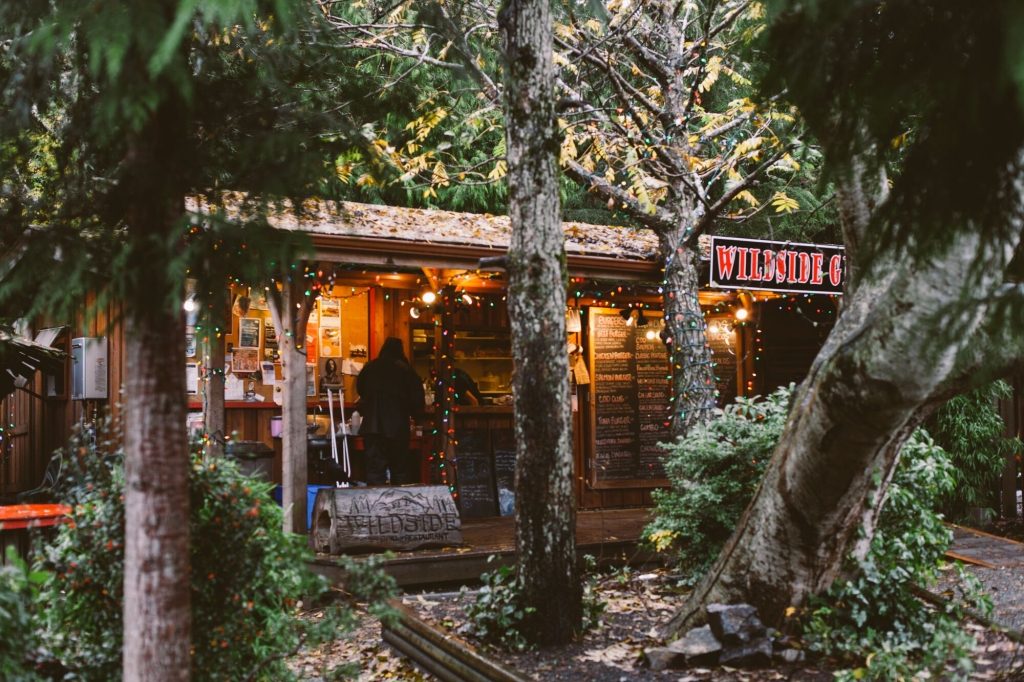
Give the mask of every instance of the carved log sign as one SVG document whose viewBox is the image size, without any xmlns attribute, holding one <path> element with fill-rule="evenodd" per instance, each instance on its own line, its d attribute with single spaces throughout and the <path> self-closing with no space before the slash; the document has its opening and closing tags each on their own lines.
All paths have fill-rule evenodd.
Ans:
<svg viewBox="0 0 1024 682">
<path fill-rule="evenodd" d="M 338 555 L 349 549 L 408 550 L 426 546 L 446 546 L 462 544 L 461 523 L 458 510 L 447 486 L 404 486 L 327 489 L 319 490 L 314 504 L 312 533 L 316 552 Z"/>
<path fill-rule="evenodd" d="M 841 246 L 755 240 L 713 236 L 711 242 L 711 286 L 732 289 L 751 289 L 782 292 L 801 293 L 842 294 L 845 275 L 845 252 Z"/>
</svg>

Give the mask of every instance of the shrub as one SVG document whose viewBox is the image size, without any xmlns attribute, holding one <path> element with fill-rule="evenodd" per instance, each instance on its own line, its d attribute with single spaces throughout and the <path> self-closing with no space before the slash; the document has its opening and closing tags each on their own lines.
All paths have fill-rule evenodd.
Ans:
<svg viewBox="0 0 1024 682">
<path fill-rule="evenodd" d="M 728 406 L 709 423 L 696 426 L 686 437 L 666 446 L 665 467 L 672 489 L 654 491 L 654 519 L 645 529 L 643 535 L 651 549 L 670 552 L 678 559 L 684 580 L 691 583 L 702 575 L 718 555 L 752 497 L 781 434 L 786 418 L 792 387 L 778 390 L 764 400 L 738 398 L 736 403 Z"/>
<path fill-rule="evenodd" d="M 288 680 L 291 675 L 280 658 L 301 646 L 337 636 L 337 627 L 345 622 L 347 614 L 332 608 L 327 619 L 296 619 L 298 603 L 304 596 L 318 597 L 327 589 L 325 581 L 307 569 L 304 538 L 287 536 L 282 530 L 283 512 L 271 500 L 269 483 L 242 476 L 232 461 L 221 460 L 205 463 L 194 455 L 190 473 L 190 579 L 192 606 L 192 680 L 241 680 L 265 661 L 257 679 Z M 47 641 L 70 672 L 67 679 L 116 681 L 121 675 L 124 532 L 124 476 L 118 457 L 102 457 L 114 442 L 93 446 L 83 435 L 76 435 L 69 448 L 86 467 L 83 485 L 70 494 L 73 523 L 62 526 L 54 543 L 44 549 L 39 565 L 51 574 L 42 591 Z"/>
<path fill-rule="evenodd" d="M 860 665 L 836 675 L 839 680 L 867 679 L 886 680 L 925 678 L 928 672 L 938 675 L 950 661 L 958 668 L 954 677 L 966 678 L 973 668 L 969 655 L 974 647 L 973 637 L 959 627 L 960 609 L 967 607 L 989 612 L 992 604 L 980 595 L 981 583 L 958 565 L 962 592 L 959 600 L 946 612 L 932 610 L 913 595 L 913 585 L 925 587 L 933 583 L 953 536 L 933 510 L 939 500 L 950 495 L 956 484 L 955 469 L 949 455 L 934 443 L 925 431 L 918 430 L 904 447 L 879 518 L 879 525 L 864 561 L 850 560 L 854 579 L 836 582 L 827 594 L 815 600 L 810 615 L 805 619 L 805 637 L 813 650 Z"/>
<path fill-rule="evenodd" d="M 39 644 L 37 633 L 38 623 L 37 604 L 38 584 L 44 579 L 40 574 L 30 572 L 24 562 L 17 558 L 12 548 L 9 554 L 9 565 L 0 566 L 0 680 L 7 682 L 35 682 L 40 679 L 35 672 L 34 658 Z"/>
<path fill-rule="evenodd" d="M 941 407 L 925 422 L 924 427 L 951 457 L 954 465 L 955 488 L 940 498 L 939 502 L 949 518 L 959 521 L 967 519 L 967 507 L 989 507 L 991 500 L 991 484 L 1001 473 L 1006 455 L 1019 455 L 1023 449 L 1020 440 L 1003 438 L 1004 426 L 996 401 L 1012 396 L 1012 388 L 1004 381 L 998 381 L 967 394 L 954 398 Z"/>
<path fill-rule="evenodd" d="M 482 586 L 465 610 L 466 622 L 461 631 L 473 635 L 487 643 L 521 651 L 530 645 L 521 631 L 527 615 L 537 609 L 522 605 L 522 588 L 514 567 L 502 564 L 497 570 L 481 575 Z M 596 593 L 596 560 L 587 554 L 583 583 L 582 609 L 583 613 L 582 632 L 598 626 L 600 615 L 604 612 L 606 605 Z M 461 595 L 466 596 L 468 590 L 463 586 Z M 495 560 L 493 555 L 488 558 L 488 562 Z"/>
</svg>

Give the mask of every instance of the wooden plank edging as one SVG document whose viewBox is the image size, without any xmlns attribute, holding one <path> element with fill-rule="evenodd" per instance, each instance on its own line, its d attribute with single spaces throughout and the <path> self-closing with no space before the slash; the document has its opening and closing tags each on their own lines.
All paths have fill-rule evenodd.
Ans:
<svg viewBox="0 0 1024 682">
<path fill-rule="evenodd" d="M 477 682 L 484 680 L 491 682 L 528 682 L 527 678 L 479 654 L 468 645 L 458 640 L 439 628 L 431 625 L 420 619 L 413 610 L 396 600 L 392 600 L 391 605 L 395 612 L 395 621 L 389 626 L 387 622 L 382 622 L 382 635 L 389 644 L 394 641 L 397 649 L 430 670 L 434 665 L 442 669 L 439 678 L 462 682 Z"/>
</svg>

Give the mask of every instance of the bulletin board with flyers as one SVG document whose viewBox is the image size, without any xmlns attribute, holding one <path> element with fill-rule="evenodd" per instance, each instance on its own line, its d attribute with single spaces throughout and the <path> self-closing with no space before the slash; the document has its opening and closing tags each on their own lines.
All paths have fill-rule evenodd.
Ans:
<svg viewBox="0 0 1024 682">
<path fill-rule="evenodd" d="M 369 296 L 368 289 L 336 286 L 329 294 L 318 299 L 307 324 L 305 344 L 307 397 L 311 403 L 325 399 L 329 387 L 336 395 L 343 386 L 347 402 L 356 401 L 355 377 L 368 358 Z M 280 403 L 282 371 L 276 327 L 266 298 L 248 287 L 233 287 L 230 326 L 220 340 L 225 346 L 225 402 Z M 195 315 L 189 315 L 186 340 L 186 373 L 190 399 L 201 400 L 205 344 L 213 342 Z"/>
</svg>

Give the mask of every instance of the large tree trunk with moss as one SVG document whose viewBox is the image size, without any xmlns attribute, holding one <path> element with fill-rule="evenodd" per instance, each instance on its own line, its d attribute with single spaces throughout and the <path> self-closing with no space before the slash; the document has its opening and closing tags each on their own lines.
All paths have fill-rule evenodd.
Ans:
<svg viewBox="0 0 1024 682">
<path fill-rule="evenodd" d="M 284 273 L 280 291 L 272 285 L 268 292 L 268 301 L 277 332 L 282 369 L 282 453 L 282 502 L 285 509 L 284 531 L 294 533 L 305 533 L 307 524 L 307 396 L 305 339 L 307 322 L 311 311 L 312 299 L 304 294 L 305 282 Z"/>
<path fill-rule="evenodd" d="M 129 268 L 132 273 L 158 273 L 155 292 L 128 292 L 125 334 L 127 409 L 125 435 L 125 529 L 123 674 L 126 682 L 185 682 L 190 678 L 189 501 L 188 485 L 189 451 L 186 427 L 187 404 L 185 378 L 182 363 L 185 351 L 185 323 L 180 304 L 167 308 L 175 226 L 184 211 L 182 193 L 175 193 L 175 162 L 180 151 L 181 117 L 175 107 L 165 103 L 133 142 L 127 159 L 132 180 L 128 232 L 131 249 Z"/>
<path fill-rule="evenodd" d="M 508 297 L 515 371 L 513 383 L 517 448 L 516 481 L 516 541 L 519 580 L 525 605 L 536 610 L 528 616 L 526 636 L 532 641 L 550 644 L 567 642 L 580 630 L 582 617 L 582 591 L 576 559 L 572 431 L 565 324 L 567 270 L 560 210 L 558 159 L 560 143 L 555 114 L 555 74 L 552 56 L 553 22 L 550 3 L 545 0 L 510 0 L 498 16 L 505 55 L 505 105 L 509 198 L 512 238 L 508 256 L 509 289 Z"/>
<path fill-rule="evenodd" d="M 663 286 L 663 297 L 666 343 L 673 375 L 673 413 L 671 432 L 673 438 L 685 436 L 695 424 L 711 420 L 716 402 L 716 386 L 714 364 L 709 343 L 706 338 L 706 326 L 698 298 L 699 285 L 698 272 L 700 260 L 699 247 L 690 245 L 683 239 L 684 229 L 680 227 L 675 230 L 658 231 L 660 254 L 665 264 L 665 278 Z"/>
<path fill-rule="evenodd" d="M 809 595 L 823 592 L 838 578 L 851 551 L 863 556 L 872 537 L 881 505 L 903 444 L 931 408 L 973 369 L 964 366 L 982 329 L 986 308 L 999 292 L 1004 271 L 1019 236 L 984 243 L 974 234 L 964 234 L 928 263 L 901 261 L 878 265 L 845 301 L 843 313 L 793 400 L 788 423 L 758 491 L 716 563 L 688 601 L 669 623 L 666 634 L 672 636 L 704 620 L 706 604 L 747 602 L 757 606 L 765 623 L 778 624 L 788 606 L 804 606 Z"/>
</svg>

